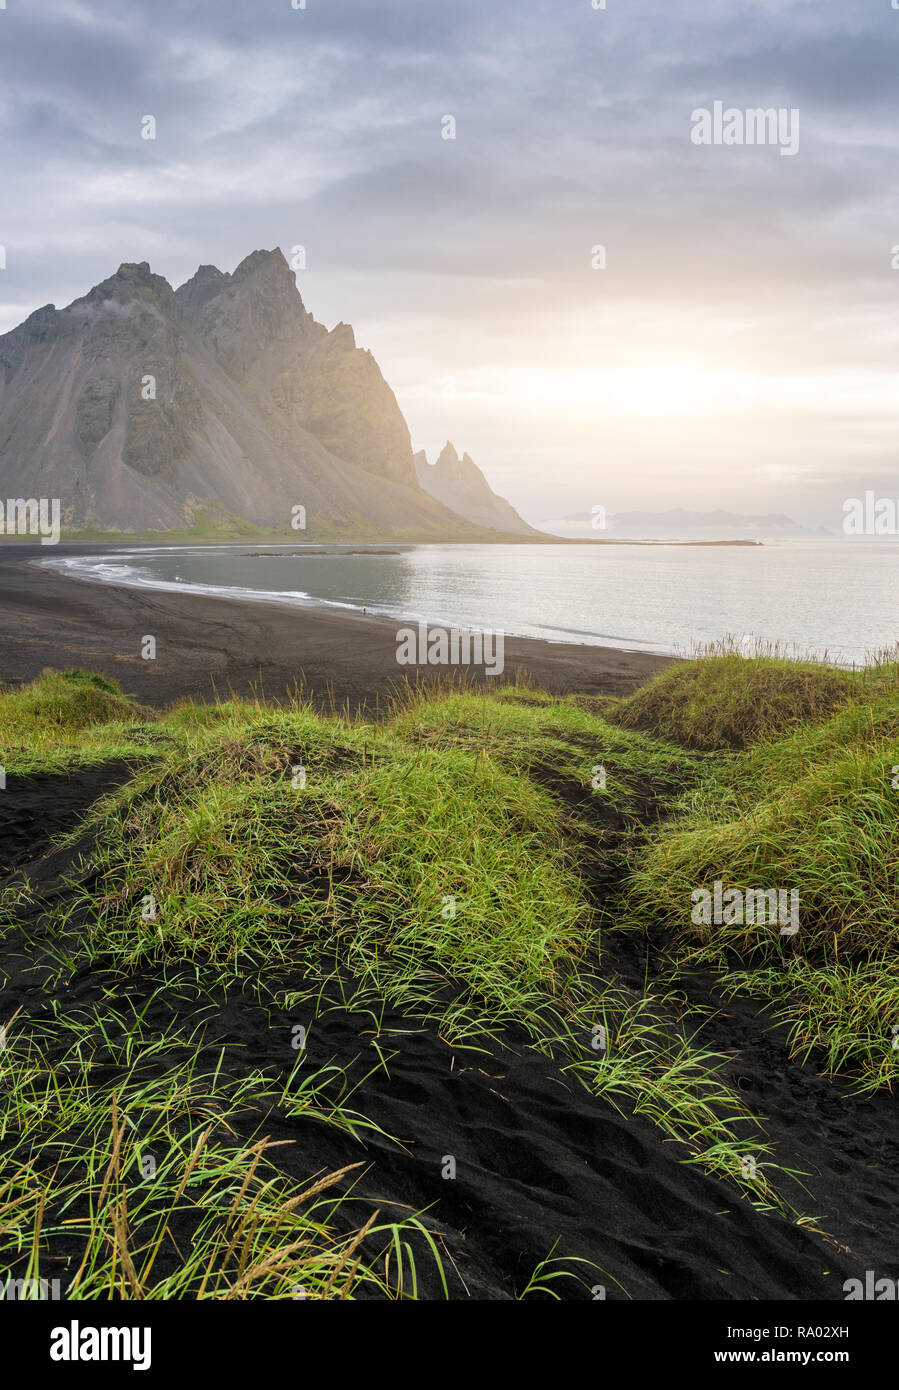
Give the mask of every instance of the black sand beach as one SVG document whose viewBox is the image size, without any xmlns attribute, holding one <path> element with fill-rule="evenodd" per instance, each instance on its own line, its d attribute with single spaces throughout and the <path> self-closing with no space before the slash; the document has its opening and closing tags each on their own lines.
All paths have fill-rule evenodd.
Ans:
<svg viewBox="0 0 899 1390">
<path fill-rule="evenodd" d="M 386 1220 L 423 1210 L 449 1256 L 449 1296 L 503 1301 L 519 1296 L 534 1268 L 551 1253 L 583 1280 L 559 1290 L 565 1300 L 843 1300 L 843 1280 L 893 1268 L 899 1121 L 891 1097 L 855 1098 L 792 1061 L 765 1013 L 750 1005 L 724 1005 L 700 976 L 687 989 L 717 1010 L 711 1036 L 733 1059 L 729 1072 L 766 1123 L 781 1162 L 803 1174 L 791 1197 L 823 1226 L 823 1235 L 755 1209 L 728 1185 L 683 1162 L 684 1152 L 647 1120 L 586 1093 L 559 1066 L 532 1049 L 523 1035 L 504 1034 L 489 1051 L 468 1052 L 450 1046 L 434 1028 L 413 1028 L 401 1012 L 389 1010 L 380 1023 L 391 1044 L 388 1072 L 369 1070 L 366 1018 L 331 1007 L 311 1026 L 308 1045 L 309 1065 L 348 1064 L 350 1080 L 365 1081 L 353 1102 L 382 1131 L 361 1131 L 361 1142 L 315 1121 L 268 1114 L 262 1132 L 279 1145 L 278 1166 L 297 1178 L 361 1163 L 343 1185 L 364 1209 L 376 1205 Z M 50 841 L 72 828 L 94 800 L 127 777 L 127 768 L 111 766 L 60 777 L 22 778 L 0 808 L 0 833 L 7 852 L 0 873 L 7 884 L 24 874 L 41 885 L 44 904 L 64 903 L 68 884 L 84 880 L 78 860 L 90 837 L 67 849 L 54 849 Z M 41 942 L 53 940 L 42 910 L 4 945 L 0 1016 L 78 1012 L 123 994 L 121 975 L 97 959 L 54 987 Z M 214 1063 L 225 1044 L 230 1078 L 261 1069 L 284 1082 L 295 1060 L 285 1044 L 293 1017 L 260 1007 L 249 978 L 245 989 L 196 994 L 197 1018 L 204 1018 L 197 1064 Z M 190 999 L 172 988 L 171 972 L 140 968 L 129 977 L 123 992 L 153 1034 L 192 1017 Z M 653 950 L 615 948 L 608 963 L 634 979 L 655 968 Z M 422 1298 L 442 1298 L 441 1286 L 422 1260 Z M 447 1152 L 459 1163 L 455 1181 L 442 1181 L 441 1166 Z M 245 1140 L 258 1136 L 258 1116 L 247 1113 Z M 67 1266 L 49 1260 L 45 1276 L 65 1276 Z M 161 1073 L 173 1060 L 166 1052 L 155 1065 Z"/>
<path fill-rule="evenodd" d="M 320 705 L 373 707 L 393 689 L 403 672 L 396 659 L 396 621 L 328 609 L 149 591 L 75 579 L 28 562 L 55 556 L 108 552 L 110 546 L 62 545 L 52 548 L 22 543 L 0 544 L 0 681 L 8 684 L 34 679 L 44 668 L 84 667 L 114 679 L 143 702 L 159 707 L 184 696 L 203 700 L 254 691 L 276 701 L 302 680 Z M 505 638 L 505 676 L 513 680 L 517 669 L 528 670 L 540 686 L 553 691 L 609 695 L 623 695 L 669 663 L 670 658 L 602 647 L 559 644 L 523 638 Z M 141 639 L 146 633 L 156 637 L 157 658 L 141 659 Z"/>
<path fill-rule="evenodd" d="M 731 1058 L 728 1074 L 763 1123 L 781 1164 L 801 1174 L 789 1198 L 821 1224 L 821 1234 L 752 1207 L 736 1190 L 683 1161 L 683 1150 L 648 1121 L 587 1093 L 519 1036 L 503 1034 L 490 1051 L 467 1054 L 451 1047 L 434 1028 L 410 1029 L 398 1011 L 381 1021 L 396 1040 L 387 1071 L 369 1075 L 354 1103 L 402 1148 L 371 1131 L 359 1141 L 311 1121 L 268 1115 L 264 1133 L 280 1142 L 279 1163 L 296 1176 L 362 1162 L 347 1184 L 364 1207 L 376 1204 L 386 1217 L 426 1210 L 451 1259 L 450 1296 L 505 1300 L 519 1296 L 532 1270 L 551 1253 L 588 1277 L 561 1290 L 563 1298 L 765 1300 L 844 1299 L 843 1281 L 872 1269 L 892 1273 L 898 1205 L 894 1177 L 899 1156 L 899 1119 L 890 1095 L 858 1098 L 790 1058 L 783 1038 L 760 1006 L 724 1002 L 711 975 L 698 971 L 683 989 L 710 1010 L 708 1040 Z M 77 666 L 104 673 L 148 704 L 255 690 L 275 700 L 302 678 L 321 703 L 373 708 L 396 683 L 395 623 L 355 615 L 112 587 L 71 579 L 27 563 L 42 553 L 39 546 L 0 547 L 0 673 L 5 684 L 31 680 L 44 668 Z M 129 776 L 124 765 L 13 780 L 0 808 L 0 882 L 15 884 L 23 874 L 41 886 L 42 910 L 4 945 L 0 1017 L 80 1009 L 114 995 L 122 981 L 96 958 L 62 986 L 41 980 L 46 903 L 63 902 L 87 839 L 63 851 L 52 842 L 75 825 L 99 795 Z M 627 692 L 667 664 L 666 657 L 509 639 L 506 675 L 522 666 L 551 691 L 617 695 Z M 248 984 L 204 1005 L 200 1053 L 214 1059 L 225 1042 L 232 1076 L 256 1067 L 286 1078 L 294 1060 L 282 1044 L 292 1022 L 260 1009 Z M 336 1058 L 364 1077 L 365 1020 L 332 1007 L 310 1030 L 310 1059 L 323 1065 Z M 168 999 L 166 976 L 143 967 L 127 983 L 128 998 L 148 1024 L 162 1032 L 180 1008 L 191 1019 L 189 998 Z M 658 941 L 610 940 L 607 966 L 636 986 L 655 975 L 664 924 Z M 142 661 L 139 641 L 148 632 L 157 637 L 158 661 Z M 448 1152 L 459 1160 L 456 1181 L 441 1181 L 441 1163 Z M 426 1282 L 420 1295 L 441 1298 L 437 1282 Z M 578 793 L 586 816 L 596 808 L 588 793 Z M 547 783 L 566 796 L 566 787 L 547 770 Z M 591 890 L 600 898 L 609 886 L 600 879 Z M 648 788 L 647 810 L 663 790 Z M 247 1142 L 259 1120 L 247 1118 Z M 596 839 L 611 826 L 596 822 Z"/>
</svg>

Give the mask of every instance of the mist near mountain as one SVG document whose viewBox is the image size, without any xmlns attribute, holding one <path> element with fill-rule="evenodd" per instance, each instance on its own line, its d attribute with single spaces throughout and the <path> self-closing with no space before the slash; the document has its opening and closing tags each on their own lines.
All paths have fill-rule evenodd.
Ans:
<svg viewBox="0 0 899 1390">
<path fill-rule="evenodd" d="M 747 515 L 718 509 L 707 511 L 679 508 L 657 512 L 636 510 L 610 514 L 604 518 L 591 512 L 579 512 L 541 522 L 544 531 L 564 537 L 601 539 L 713 540 L 828 539 L 835 534 L 819 526 L 806 526 L 783 514 Z"/>
<path fill-rule="evenodd" d="M 252 252 L 231 275 L 207 264 L 176 291 L 145 262 L 122 264 L 116 273 L 61 311 L 49 303 L 0 339 L 0 496 L 59 497 L 64 528 L 141 532 L 253 525 L 322 536 L 352 535 L 444 539 L 481 536 L 475 524 L 420 488 L 406 419 L 370 351 L 357 348 L 352 328 L 344 322 L 329 331 L 306 310 L 281 250 Z"/>
</svg>

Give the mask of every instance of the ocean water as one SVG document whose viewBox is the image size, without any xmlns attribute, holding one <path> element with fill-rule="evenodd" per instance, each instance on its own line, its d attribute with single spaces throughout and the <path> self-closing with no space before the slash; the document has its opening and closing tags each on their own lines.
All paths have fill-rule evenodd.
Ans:
<svg viewBox="0 0 899 1390">
<path fill-rule="evenodd" d="M 899 541 L 838 540 L 776 541 L 758 547 L 502 545 L 412 545 L 379 547 L 376 553 L 352 553 L 353 546 L 335 546 L 323 555 L 313 543 L 200 547 L 173 546 L 101 555 L 49 558 L 42 562 L 97 581 L 296 604 L 361 609 L 388 617 L 489 630 L 565 642 L 595 644 L 667 654 L 688 654 L 698 645 L 728 637 L 760 639 L 845 664 L 863 664 L 873 653 L 899 643 Z"/>
</svg>

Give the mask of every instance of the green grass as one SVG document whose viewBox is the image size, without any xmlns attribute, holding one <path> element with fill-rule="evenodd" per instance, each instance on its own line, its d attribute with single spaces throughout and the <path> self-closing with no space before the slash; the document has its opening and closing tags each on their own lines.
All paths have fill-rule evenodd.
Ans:
<svg viewBox="0 0 899 1390">
<path fill-rule="evenodd" d="M 899 1074 L 899 980 L 891 952 L 852 963 L 833 958 L 817 965 L 799 957 L 791 961 L 787 970 L 770 967 L 729 973 L 723 983 L 728 994 L 742 993 L 771 1002 L 776 1018 L 788 1029 L 792 1054 L 804 1062 L 814 1055 L 821 1058 L 825 1072 L 853 1075 L 861 1090 L 874 1090 L 882 1086 L 890 1087 Z"/>
<path fill-rule="evenodd" d="M 649 781 L 678 786 L 696 775 L 697 759 L 606 723 L 590 704 L 511 687 L 494 696 L 461 689 L 402 700 L 391 718 L 377 722 L 321 717 L 300 703 L 278 709 L 250 702 L 180 707 L 158 721 L 146 764 L 115 797 L 104 799 L 93 818 L 97 846 L 63 908 L 55 908 L 56 929 L 130 969 L 142 962 L 196 961 L 211 969 L 236 961 L 305 967 L 359 1009 L 403 1008 L 420 1021 L 436 1021 L 445 1037 L 479 1047 L 512 1026 L 564 1063 L 581 1084 L 650 1113 L 660 1126 L 721 1172 L 738 1173 L 745 1143 L 728 1122 L 744 1110 L 719 1077 L 721 1061 L 695 1046 L 664 1001 L 625 991 L 600 971 L 601 931 L 584 886 L 583 811 L 565 804 L 535 776 L 548 767 L 578 794 L 605 806 L 624 826 L 636 820 Z M 54 741 L 41 732 L 40 755 L 51 768 L 68 745 L 64 728 Z M 92 727 L 94 755 L 108 734 L 109 752 L 120 747 L 120 725 Z M 30 890 L 22 886 L 6 895 L 5 912 L 14 921 Z M 595 1025 L 606 1027 L 610 1046 L 600 1055 L 590 1046 Z M 307 770 L 305 786 L 294 786 L 290 770 L 301 763 Z M 592 789 L 596 767 L 607 767 L 606 785 Z"/>
<path fill-rule="evenodd" d="M 791 728 L 821 719 L 848 700 L 865 682 L 861 675 L 817 663 L 793 660 L 775 654 L 746 658 L 727 644 L 721 644 L 702 658 L 667 668 L 660 676 L 620 702 L 614 717 L 624 728 L 643 729 L 671 743 L 708 751 L 741 749 L 761 739 L 776 736 Z"/>
<path fill-rule="evenodd" d="M 673 935 L 676 962 L 710 966 L 721 974 L 726 987 L 770 999 L 789 1030 L 794 1056 L 820 1054 L 826 1070 L 859 1074 L 866 1086 L 892 1083 L 899 1054 L 893 1047 L 892 1025 L 899 1019 L 899 992 L 892 983 L 899 940 L 899 902 L 895 890 L 899 868 L 899 700 L 895 665 L 884 665 L 852 678 L 853 690 L 829 715 L 793 728 L 793 718 L 776 719 L 785 732 L 761 738 L 742 753 L 710 763 L 707 778 L 681 803 L 678 814 L 655 832 L 629 879 L 626 896 L 629 919 L 636 927 L 662 923 Z M 781 888 L 799 893 L 799 932 L 783 937 L 775 925 L 705 924 L 692 921 L 692 893 L 716 882 L 738 890 Z"/>
<path fill-rule="evenodd" d="M 290 1113 L 354 1123 L 340 1108 L 323 1107 L 314 1078 L 277 1094 L 269 1077 L 252 1073 L 238 1082 L 228 1078 L 220 1066 L 204 1072 L 188 1040 L 175 1033 L 158 1035 L 107 1008 L 80 1019 L 69 1014 L 46 1027 L 10 1028 L 0 1056 L 0 1077 L 7 1097 L 0 1123 L 0 1260 L 13 1279 L 42 1279 L 45 1247 L 73 1250 L 62 1285 L 69 1300 L 136 1299 L 356 1298 L 365 1285 L 390 1298 L 402 1298 L 416 1282 L 414 1257 L 398 1264 L 394 1251 L 409 1251 L 409 1236 L 422 1236 L 425 1250 L 440 1265 L 440 1252 L 416 1215 L 400 1223 L 377 1222 L 377 1212 L 367 1211 L 360 1221 L 350 1176 L 361 1164 L 310 1177 L 303 1185 L 287 1179 L 271 1159 L 278 1146 L 265 1137 L 240 1138 L 238 1127 L 248 1110 L 261 1113 L 267 1102 L 285 1104 Z M 67 1046 L 64 1058 L 58 1056 L 61 1029 Z M 53 1061 L 47 1055 L 52 1030 Z M 160 1058 L 165 1070 L 150 1068 Z"/>
<path fill-rule="evenodd" d="M 786 1210 L 783 1177 L 759 1120 L 725 1079 L 725 1059 L 702 1042 L 703 1016 L 677 986 L 686 966 L 714 970 L 725 989 L 768 1000 L 785 1026 L 794 1055 L 871 1087 L 892 1084 L 899 989 L 893 983 L 897 938 L 899 706 L 894 665 L 861 675 L 774 656 L 747 660 L 729 651 L 670 669 L 626 701 L 555 698 L 520 683 L 489 693 L 461 687 L 401 695 L 381 719 L 320 715 L 301 699 L 276 707 L 249 700 L 144 712 L 112 682 L 82 672 L 48 673 L 32 685 L 0 693 L 0 751 L 12 773 L 69 771 L 125 757 L 135 761 L 129 781 L 101 801 L 67 840 L 85 849 L 37 942 L 60 982 L 87 960 L 101 960 L 129 980 L 137 970 L 190 973 L 209 988 L 253 987 L 263 1005 L 314 1019 L 341 1008 L 368 1020 L 374 1068 L 385 1063 L 384 1013 L 399 1008 L 412 1029 L 434 1025 L 455 1048 L 487 1049 L 512 1038 L 553 1058 L 575 1083 L 656 1124 L 683 1156 L 739 1186 L 760 1208 Z M 369 1123 L 334 1068 L 286 1093 L 262 1075 L 232 1083 L 177 1052 L 188 1040 L 150 1038 L 136 1017 L 124 1023 L 114 1070 L 60 1072 L 41 1019 L 21 1017 L 2 1061 L 15 1085 L 1 1115 L 0 1216 L 7 1252 L 37 1270 L 42 1243 L 79 1223 L 78 1297 L 285 1297 L 301 1241 L 309 1296 L 353 1296 L 366 1280 L 388 1297 L 416 1296 L 416 1259 L 443 1259 L 421 1213 L 405 1231 L 353 1210 L 342 1180 L 305 1198 L 239 1116 L 247 1105 L 305 1110 L 353 1135 Z M 801 897 L 801 933 L 789 940 L 757 928 L 694 925 L 690 893 L 718 879 L 738 888 L 796 887 Z M 615 937 L 643 929 L 667 933 L 671 971 L 653 986 L 625 987 L 615 969 Z M 195 1173 L 203 1176 L 193 1251 L 179 1263 L 152 1253 L 193 1192 Z M 41 910 L 41 885 L 18 879 L 0 897 L 0 931 L 18 931 Z M 131 1191 L 140 1142 L 165 1125 L 171 1161 L 149 1186 Z M 85 1058 L 103 1018 L 82 1027 L 69 1013 L 52 1025 L 70 1032 L 71 1057 Z M 565 1277 L 549 1256 L 525 1292 Z M 158 1070 L 170 1045 L 172 1068 Z"/>
<path fill-rule="evenodd" d="M 46 671 L 39 679 L 17 688 L 0 689 L 0 760 L 8 775 L 58 771 L 140 754 L 157 738 L 165 736 L 155 727 L 156 713 L 143 708 L 122 692 L 117 683 L 97 674 L 75 669 L 62 672 Z"/>
</svg>

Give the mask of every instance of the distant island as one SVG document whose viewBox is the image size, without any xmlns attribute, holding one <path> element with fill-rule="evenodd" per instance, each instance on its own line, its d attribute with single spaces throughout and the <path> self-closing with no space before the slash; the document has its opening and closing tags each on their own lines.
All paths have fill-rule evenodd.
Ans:
<svg viewBox="0 0 899 1390">
<path fill-rule="evenodd" d="M 627 540 L 688 541 L 712 540 L 717 543 L 782 539 L 832 539 L 834 534 L 823 527 L 807 526 L 783 514 L 748 515 L 719 509 L 705 511 L 693 509 L 673 508 L 661 511 L 625 511 L 607 514 L 602 530 L 595 530 L 594 512 L 587 510 L 575 512 L 553 519 L 546 519 L 538 523 L 545 531 L 563 538 L 595 538 Z"/>
</svg>

